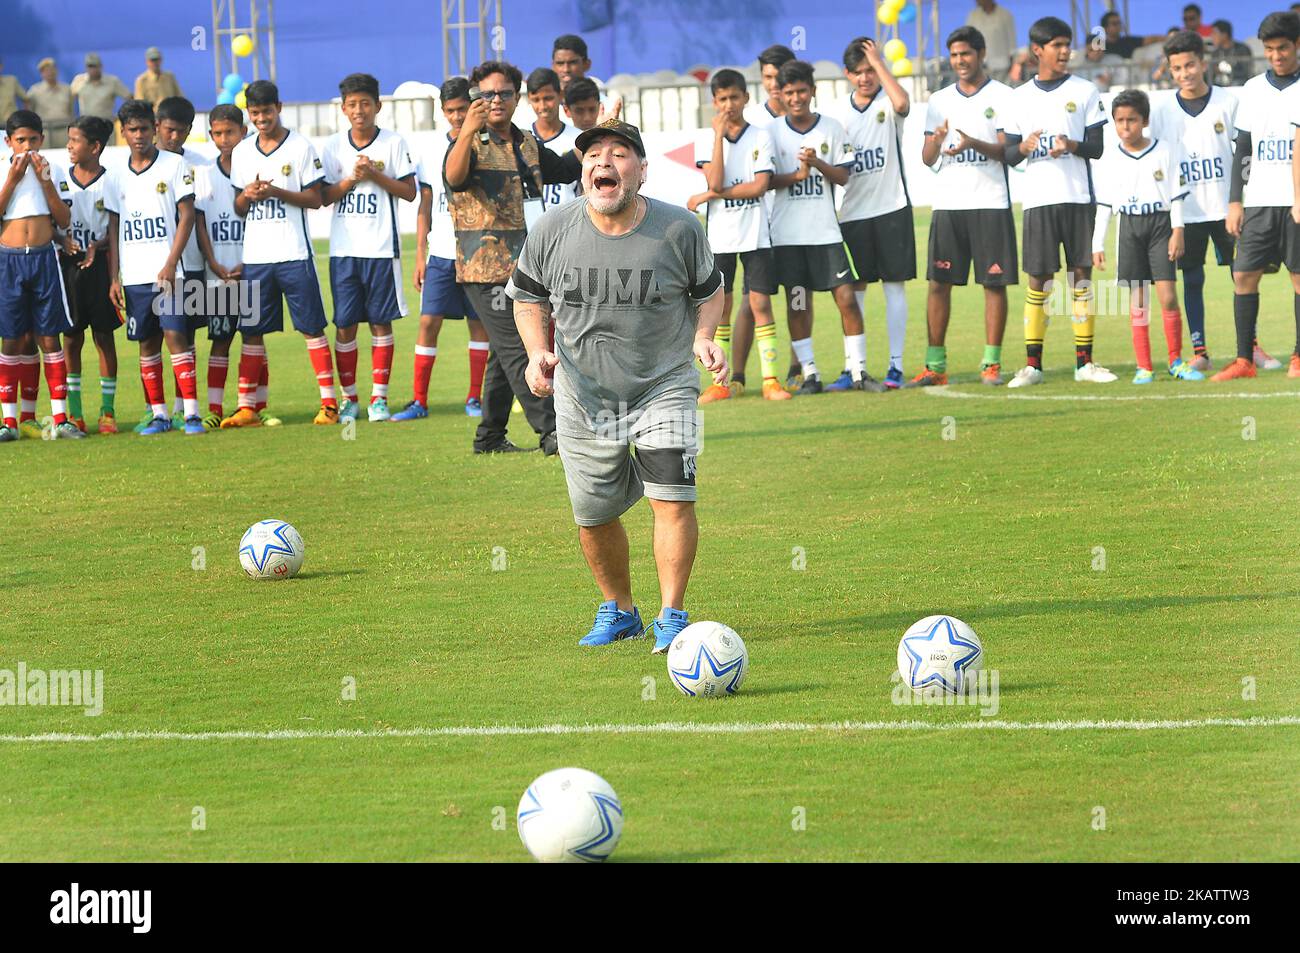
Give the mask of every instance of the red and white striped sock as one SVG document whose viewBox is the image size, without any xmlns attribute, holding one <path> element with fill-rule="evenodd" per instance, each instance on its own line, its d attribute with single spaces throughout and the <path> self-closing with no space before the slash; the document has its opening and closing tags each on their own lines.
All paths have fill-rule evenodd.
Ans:
<svg viewBox="0 0 1300 953">
<path fill-rule="evenodd" d="M 60 350 L 43 354 L 43 360 L 47 385 L 50 392 L 51 412 L 55 425 L 63 424 L 67 419 L 67 370 L 64 352 Z"/>
<path fill-rule="evenodd" d="M 471 340 L 468 345 L 470 372 L 469 390 L 466 399 L 481 399 L 482 386 L 486 365 L 488 360 L 490 343 Z"/>
<path fill-rule="evenodd" d="M 169 355 L 182 403 L 182 414 L 187 418 L 199 415 L 199 406 L 197 391 L 196 356 L 194 350 L 188 350 Z"/>
<path fill-rule="evenodd" d="M 150 356 L 141 355 L 140 364 L 140 375 L 147 403 L 154 417 L 162 417 L 167 415 L 162 365 L 162 355 L 161 353 Z"/>
<path fill-rule="evenodd" d="M 394 339 L 392 334 L 377 336 L 372 336 L 372 402 L 379 399 L 386 399 L 388 394 L 388 386 L 394 355 Z"/>
<path fill-rule="evenodd" d="M 1171 366 L 1181 359 L 1182 343 L 1182 313 L 1177 307 L 1171 310 L 1162 310 L 1162 317 L 1166 339 L 1168 359 Z"/>
<path fill-rule="evenodd" d="M 209 412 L 221 416 L 223 412 L 224 389 L 227 381 L 229 365 L 229 357 L 220 355 L 210 355 L 207 370 L 207 397 Z"/>
<path fill-rule="evenodd" d="M 340 388 L 344 397 L 349 400 L 355 401 L 357 396 L 356 379 L 358 360 L 358 343 L 356 339 L 349 342 L 335 342 L 335 356 Z"/>
<path fill-rule="evenodd" d="M 258 385 L 256 391 L 255 404 L 255 408 L 258 412 L 267 408 L 269 383 L 269 365 L 264 357 L 262 364 Z"/>
<path fill-rule="evenodd" d="M 331 352 L 328 339 L 324 335 L 306 339 L 310 359 L 317 378 L 322 405 L 337 407 L 337 402 Z"/>
<path fill-rule="evenodd" d="M 436 361 L 437 347 L 424 347 L 417 344 L 414 349 L 414 376 L 413 399 L 423 406 L 428 407 L 428 392 L 431 373 Z"/>
<path fill-rule="evenodd" d="M 0 416 L 5 427 L 16 428 L 18 424 L 18 383 L 20 374 L 17 356 L 13 356 L 0 354 Z"/>
<path fill-rule="evenodd" d="M 265 348 L 261 345 L 243 344 L 241 351 L 238 373 L 238 408 L 255 409 L 256 395 L 265 360 Z"/>
<path fill-rule="evenodd" d="M 40 367 L 40 358 L 38 354 L 19 354 L 17 358 L 19 369 L 19 381 L 21 408 L 20 421 L 34 420 L 36 415 L 36 405 L 39 393 Z"/>
</svg>

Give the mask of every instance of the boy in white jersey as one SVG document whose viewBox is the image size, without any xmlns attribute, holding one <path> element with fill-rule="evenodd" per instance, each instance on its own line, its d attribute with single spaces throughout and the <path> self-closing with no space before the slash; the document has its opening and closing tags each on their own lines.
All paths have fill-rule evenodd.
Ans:
<svg viewBox="0 0 1300 953">
<path fill-rule="evenodd" d="M 746 122 L 743 115 L 748 98 L 747 83 L 738 71 L 723 68 L 712 77 L 711 84 L 715 114 L 711 130 L 696 138 L 695 163 L 705 173 L 707 190 L 688 199 L 687 208 L 693 212 L 705 204 L 707 235 L 724 287 L 724 311 L 714 337 L 729 362 L 730 320 L 737 258 L 744 267 L 744 284 L 754 317 L 762 364 L 763 398 L 782 401 L 793 397 L 777 379 L 776 331 L 769 297 L 776 292 L 767 210 L 762 199 L 768 191 L 774 168 L 772 143 L 768 133 Z M 701 404 L 732 397 L 732 390 L 725 384 L 711 383 L 698 397 Z"/>
<path fill-rule="evenodd" d="M 322 150 L 326 181 L 323 202 L 334 207 L 330 244 L 330 275 L 336 330 L 336 363 L 344 397 L 339 414 L 341 421 L 355 421 L 358 412 L 356 382 L 358 325 L 368 321 L 372 338 L 372 392 L 367 415 L 370 422 L 388 421 L 387 391 L 394 350 L 391 322 L 406 315 L 401 274 L 397 200 L 412 202 L 417 197 L 416 169 L 403 138 L 390 130 L 378 128 L 375 121 L 381 107 L 378 81 L 372 75 L 352 73 L 340 82 L 341 107 L 352 128 L 329 138 Z"/>
<path fill-rule="evenodd" d="M 956 82 L 933 93 L 928 101 L 923 161 L 939 175 L 928 239 L 927 349 L 924 369 L 905 386 L 912 387 L 948 384 L 946 340 L 953 285 L 965 285 L 973 263 L 976 283 L 984 289 L 985 343 L 980 374 L 983 384 L 1001 385 L 1001 352 L 1008 308 L 1006 286 L 1016 283 L 1018 271 L 1016 237 L 1006 172 L 1004 126 L 1010 106 L 1010 88 L 988 76 L 985 70 L 986 45 L 984 37 L 975 27 L 962 26 L 949 35 L 946 42 Z"/>
<path fill-rule="evenodd" d="M 1046 17 L 1035 22 L 1029 31 L 1030 49 L 1038 64 L 1036 77 L 1012 91 L 1012 117 L 1006 129 L 1007 164 L 1024 166 L 1022 253 L 1024 270 L 1029 277 L 1024 316 L 1027 363 L 1009 383 L 1010 388 L 1041 384 L 1043 343 L 1048 320 L 1045 307 L 1052 279 L 1060 266 L 1059 251 L 1063 246 L 1073 300 L 1073 325 L 1076 356 L 1075 380 L 1099 383 L 1115 382 L 1116 376 L 1092 360 L 1095 319 L 1091 306 L 1091 241 L 1096 212 L 1089 162 L 1101 158 L 1106 117 L 1096 86 L 1068 72 L 1072 37 L 1071 26 L 1056 17 Z"/>
<path fill-rule="evenodd" d="M 1133 383 L 1139 385 L 1151 384 L 1154 378 L 1149 329 L 1150 286 L 1154 283 L 1165 332 L 1170 377 L 1186 380 L 1204 380 L 1204 375 L 1182 359 L 1182 317 L 1177 304 L 1176 263 L 1184 251 L 1183 204 L 1189 192 L 1181 171 L 1185 161 L 1180 145 L 1142 136 L 1150 118 L 1150 101 L 1143 91 L 1130 89 L 1119 92 L 1112 101 L 1112 116 L 1120 145 L 1095 167 L 1098 196 L 1098 209 L 1093 238 L 1093 268 L 1100 270 L 1105 268 L 1104 244 L 1112 212 L 1119 216 L 1116 263 L 1117 279 L 1129 289 L 1131 326 L 1137 368 Z"/>
<path fill-rule="evenodd" d="M 912 209 L 904 175 L 900 146 L 901 124 L 910 111 L 910 100 L 884 61 L 873 39 L 858 36 L 848 44 L 843 55 L 844 72 L 851 85 L 851 93 L 830 112 L 842 124 L 855 156 L 839 210 L 841 231 L 856 273 L 854 290 L 859 311 L 864 311 L 866 284 L 881 280 L 884 295 L 889 352 L 889 362 L 884 387 L 895 390 L 903 385 L 902 361 L 907 315 L 905 281 L 916 278 L 916 255 Z M 845 336 L 846 371 L 826 390 L 847 390 L 853 385 L 848 367 L 865 355 L 865 339 L 853 340 Z"/>
<path fill-rule="evenodd" d="M 1297 350 L 1291 357 L 1288 377 L 1300 377 L 1300 227 L 1291 215 L 1296 193 L 1292 177 L 1295 108 L 1300 64 L 1297 59 L 1297 42 L 1300 38 L 1300 14 L 1282 12 L 1266 15 L 1258 31 L 1270 69 L 1246 82 L 1241 91 L 1236 119 L 1237 134 L 1226 224 L 1228 232 L 1238 238 L 1233 267 L 1234 291 L 1234 317 L 1238 356 L 1211 379 L 1218 382 L 1256 376 L 1255 354 L 1260 282 L 1263 273 L 1284 265 L 1290 274 L 1297 325 Z"/>
<path fill-rule="evenodd" d="M 573 149 L 576 137 L 580 131 L 572 122 L 565 123 L 559 116 L 563 96 L 560 80 L 555 71 L 547 67 L 538 67 L 529 74 L 526 84 L 528 101 L 536 116 L 531 130 L 540 143 L 558 154 Z M 572 183 L 543 184 L 542 193 L 543 210 L 549 210 L 558 207 L 576 198 L 576 186 Z"/>
<path fill-rule="evenodd" d="M 195 221 L 193 175 L 184 159 L 155 145 L 156 129 L 152 105 L 142 100 L 128 100 L 118 112 L 120 128 L 131 151 L 126 161 L 112 172 L 104 192 L 105 207 L 109 212 L 111 299 L 125 313 L 128 340 L 139 342 L 141 378 L 151 421 L 137 432 L 148 437 L 172 431 L 174 425 L 166 406 L 161 351 L 165 341 L 182 401 L 184 431 L 188 436 L 205 434 L 199 413 L 194 355 L 190 342 L 190 324 L 183 305 L 181 261 Z"/>
<path fill-rule="evenodd" d="M 429 380 L 436 359 L 439 334 L 444 318 L 467 321 L 470 375 L 469 390 L 464 404 L 466 416 L 482 417 L 481 392 L 489 351 L 488 335 L 463 289 L 456 281 L 455 262 L 455 234 L 442 173 L 446 152 L 459 133 L 469 108 L 469 81 L 463 77 L 453 77 L 442 84 L 440 91 L 441 108 L 450 128 L 443 142 L 420 162 L 419 173 L 420 201 L 417 217 L 417 264 L 414 287 L 421 293 L 421 314 L 414 359 L 413 400 L 390 419 L 397 421 L 427 418 Z"/>
<path fill-rule="evenodd" d="M 24 344 L 34 338 L 43 358 L 50 395 L 55 437 L 79 438 L 85 435 L 66 417 L 66 363 L 58 336 L 71 326 L 54 239 L 56 228 L 66 228 L 70 225 L 69 186 L 62 169 L 48 162 L 39 152 L 44 140 L 42 119 L 29 110 L 17 110 L 6 119 L 5 133 L 10 154 L 0 161 L 0 285 L 0 443 L 19 439 L 18 392 Z"/>
<path fill-rule="evenodd" d="M 320 391 L 321 407 L 313 423 L 327 426 L 339 422 L 329 341 L 325 335 L 326 321 L 306 218 L 306 209 L 322 207 L 323 164 L 309 140 L 282 125 L 278 88 L 270 81 L 258 80 L 245 90 L 248 118 L 258 132 L 236 146 L 231 159 L 231 183 L 239 191 L 234 210 L 245 219 L 244 236 L 243 279 L 257 284 L 258 315 L 244 321 L 241 332 L 244 345 L 262 346 L 264 334 L 282 331 L 284 303 L 288 304 L 293 325 L 304 337 Z M 254 351 L 247 362 L 241 353 L 239 393 L 256 392 L 261 373 Z M 252 406 L 241 406 L 234 415 L 222 421 L 222 428 L 261 425 L 261 419 Z"/>
<path fill-rule="evenodd" d="M 846 253 L 835 210 L 832 185 L 845 186 L 855 157 L 839 121 L 811 111 L 810 105 L 815 84 L 812 65 L 795 59 L 783 65 L 777 78 L 788 113 L 783 121 L 772 125 L 775 167 L 771 188 L 775 193 L 770 224 L 777 280 L 786 289 L 788 321 L 794 350 L 804 375 L 798 394 L 818 394 L 824 390 L 815 364 L 812 336 L 812 294 L 817 291 L 832 291 L 841 316 L 847 356 L 850 342 L 863 342 L 863 318 L 854 295 L 852 269 Z M 884 386 L 865 373 L 865 345 L 851 357 L 849 371 L 853 389 L 881 391 Z"/>
<path fill-rule="evenodd" d="M 73 122 L 68 131 L 69 170 L 67 178 L 73 219 L 63 235 L 60 258 L 73 329 L 64 332 L 64 349 L 68 372 L 68 417 L 85 433 L 81 386 L 81 359 L 86 329 L 90 329 L 99 360 L 101 405 L 97 429 L 100 434 L 116 434 L 115 407 L 117 360 L 114 333 L 123 323 L 108 297 L 111 283 L 108 266 L 109 218 L 103 195 L 108 173 L 99 162 L 102 152 L 114 133 L 112 122 L 97 116 L 83 116 Z"/>
<path fill-rule="evenodd" d="M 1184 309 L 1194 353 L 1191 366 L 1202 373 L 1212 370 L 1205 333 L 1204 285 L 1206 252 L 1212 242 L 1218 265 L 1231 267 L 1235 242 L 1225 226 L 1229 192 L 1237 100 L 1229 90 L 1207 84 L 1204 40 L 1194 31 L 1179 31 L 1164 44 L 1170 75 L 1178 87 L 1173 97 L 1166 97 L 1153 104 L 1150 126 L 1151 138 L 1182 146 L 1184 154 L 1182 173 L 1190 192 L 1183 204 L 1185 247 L 1179 262 L 1183 281 Z"/>
</svg>

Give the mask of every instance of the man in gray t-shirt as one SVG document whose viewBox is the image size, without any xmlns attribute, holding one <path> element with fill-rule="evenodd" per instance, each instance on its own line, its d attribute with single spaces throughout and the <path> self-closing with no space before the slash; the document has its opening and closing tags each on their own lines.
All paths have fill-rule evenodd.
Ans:
<svg viewBox="0 0 1300 953">
<path fill-rule="evenodd" d="M 656 524 L 655 545 L 663 609 L 654 622 L 656 653 L 664 652 L 689 620 L 682 606 L 699 535 L 694 509 L 699 383 L 693 360 L 698 359 L 720 385 L 727 380 L 728 366 L 713 336 L 722 315 L 721 281 L 704 231 L 693 213 L 639 196 L 647 165 L 638 129 L 615 118 L 581 134 L 575 143 L 583 156 L 583 199 L 545 213 L 530 232 L 506 292 L 515 301 L 514 317 L 530 359 L 525 380 L 538 397 L 554 393 L 558 444 L 583 552 L 605 600 L 581 645 L 601 645 L 641 634 L 645 627 L 632 601 L 627 538 L 619 517 L 644 495 L 650 502 Z M 549 346 L 544 326 L 548 316 L 554 318 L 554 344 Z"/>
</svg>

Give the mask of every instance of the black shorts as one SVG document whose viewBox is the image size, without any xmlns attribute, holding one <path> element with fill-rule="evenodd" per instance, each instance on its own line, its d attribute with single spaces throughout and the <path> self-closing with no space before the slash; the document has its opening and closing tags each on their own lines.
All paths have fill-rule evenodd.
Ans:
<svg viewBox="0 0 1300 953">
<path fill-rule="evenodd" d="M 1283 264 L 1291 273 L 1300 273 L 1300 228 L 1292 220 L 1290 207 L 1246 207 L 1241 234 L 1237 242 L 1233 266 L 1234 273 L 1274 271 Z"/>
<path fill-rule="evenodd" d="M 1206 222 L 1186 223 L 1184 229 L 1184 254 L 1178 264 L 1181 269 L 1204 267 L 1208 245 L 1213 243 L 1217 265 L 1230 267 L 1233 263 L 1235 242 L 1232 236 L 1228 234 L 1224 219 Z"/>
<path fill-rule="evenodd" d="M 1092 236 L 1095 219 L 1095 205 L 1088 203 L 1066 203 L 1032 208 L 1024 211 L 1022 243 L 1023 267 L 1027 274 L 1037 277 L 1047 277 L 1055 274 L 1062 266 L 1058 250 L 1064 246 L 1066 268 L 1092 268 Z"/>
<path fill-rule="evenodd" d="M 1169 212 L 1134 215 L 1119 215 L 1116 280 L 1128 282 L 1168 281 L 1176 280 L 1176 263 L 1169 259 L 1169 243 L 1172 231 Z"/>
<path fill-rule="evenodd" d="M 714 254 L 714 261 L 721 274 L 724 293 L 729 295 L 733 293 L 734 280 L 737 270 L 737 258 L 744 270 L 742 293 L 746 294 L 751 290 L 770 295 L 776 294 L 777 288 L 772 249 L 768 247 L 744 252 L 723 252 Z"/>
<path fill-rule="evenodd" d="M 791 245 L 772 248 L 777 280 L 789 295 L 794 288 L 803 288 L 809 291 L 829 291 L 839 286 L 854 282 L 852 270 L 843 242 L 833 244 L 806 246 Z"/>
<path fill-rule="evenodd" d="M 122 319 L 112 303 L 109 294 L 111 283 L 106 252 L 97 252 L 94 260 L 89 268 L 83 269 L 79 266 L 84 259 L 84 253 L 73 256 L 60 253 L 59 257 L 73 333 L 83 332 L 88 329 L 95 333 L 112 333 L 122 326 Z"/>
<path fill-rule="evenodd" d="M 1018 270 L 1015 225 L 1011 209 L 935 210 L 932 214 L 929 233 L 927 279 L 949 285 L 966 285 L 970 268 L 973 263 L 976 283 L 988 287 L 1001 287 L 1018 283 Z"/>
<path fill-rule="evenodd" d="M 857 280 L 865 282 L 897 282 L 915 279 L 917 275 L 915 237 L 912 207 L 908 205 L 901 209 L 872 218 L 841 223 L 841 232 L 855 268 Z"/>
</svg>

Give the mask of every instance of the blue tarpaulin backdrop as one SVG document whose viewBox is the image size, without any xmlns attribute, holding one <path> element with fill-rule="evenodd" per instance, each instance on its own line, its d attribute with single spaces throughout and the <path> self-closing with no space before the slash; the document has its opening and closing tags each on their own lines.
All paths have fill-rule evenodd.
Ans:
<svg viewBox="0 0 1300 953">
<path fill-rule="evenodd" d="M 588 40 L 595 76 L 669 69 L 681 71 L 697 64 L 747 64 L 768 43 L 805 39 L 805 58 L 838 60 L 848 38 L 872 32 L 871 3 L 862 0 L 502 0 L 508 57 L 526 71 L 549 61 L 551 41 L 560 33 L 579 32 Z M 65 82 L 81 70 L 85 52 L 100 52 L 107 71 L 121 76 L 128 86 L 144 67 L 144 49 L 154 44 L 163 50 L 165 68 L 174 71 L 187 95 L 203 110 L 214 104 L 216 93 L 211 48 L 194 49 L 212 28 L 210 0 L 178 0 L 168 3 L 139 0 L 0 0 L 0 60 L 27 85 L 39 79 L 34 65 L 43 56 L 54 56 Z M 409 78 L 439 83 L 443 77 L 439 3 L 432 0 L 276 0 L 278 79 L 285 101 L 320 100 L 336 95 L 338 79 L 350 71 L 367 71 L 377 76 L 385 93 Z M 1160 33 L 1181 21 L 1182 0 L 1131 0 L 1133 33 Z M 1242 0 L 1229 5 L 1202 0 L 1207 21 L 1222 16 L 1233 21 L 1239 39 L 1253 34 L 1264 13 L 1287 4 Z M 1038 16 L 1052 14 L 1068 18 L 1069 5 L 1061 0 L 1008 0 L 1021 35 Z M 962 24 L 975 0 L 943 0 L 941 33 Z M 247 12 L 247 0 L 235 0 Z M 1102 2 L 1092 3 L 1100 16 Z M 911 47 L 913 31 L 905 34 Z"/>
</svg>

